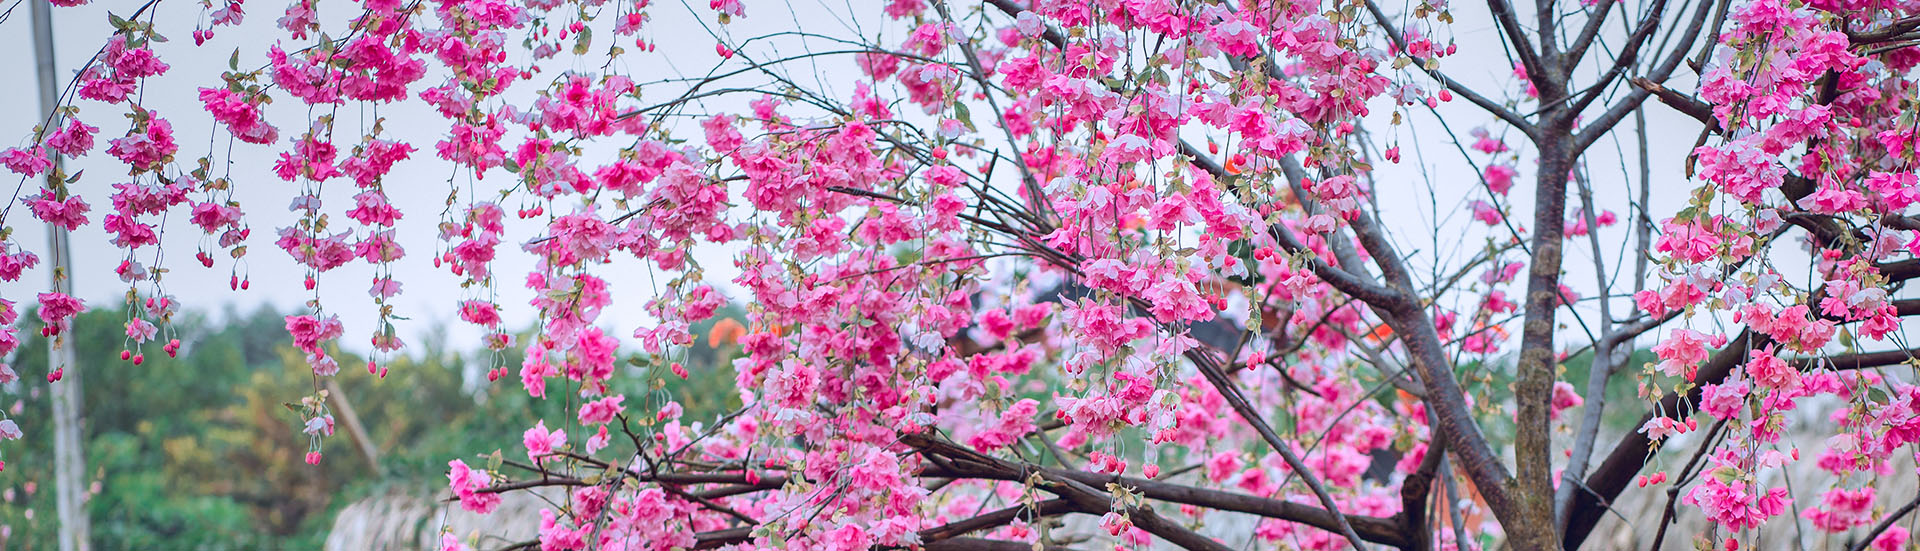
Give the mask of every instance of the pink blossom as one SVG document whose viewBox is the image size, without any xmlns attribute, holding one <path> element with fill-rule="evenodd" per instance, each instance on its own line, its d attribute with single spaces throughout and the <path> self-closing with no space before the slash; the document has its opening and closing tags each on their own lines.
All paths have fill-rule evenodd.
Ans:
<svg viewBox="0 0 1920 551">
<path fill-rule="evenodd" d="M 1705 262 L 1716 257 L 1718 248 L 1722 243 L 1720 236 L 1709 228 L 1694 222 L 1681 222 L 1670 219 L 1663 223 L 1663 233 L 1656 245 L 1656 250 L 1683 261 L 1693 263 Z"/>
<path fill-rule="evenodd" d="M 578 418 L 582 425 L 603 425 L 611 422 L 627 408 L 621 403 L 625 400 L 625 395 L 615 395 L 583 404 L 580 408 Z"/>
<path fill-rule="evenodd" d="M 610 434 L 606 425 L 601 425 L 595 434 L 589 437 L 585 445 L 586 452 L 590 455 L 596 453 L 610 444 Z"/>
<path fill-rule="evenodd" d="M 38 146 L 25 149 L 16 147 L 7 149 L 0 153 L 0 165 L 4 165 L 8 170 L 29 178 L 36 177 L 52 168 L 52 161 L 48 158 L 44 149 Z"/>
<path fill-rule="evenodd" d="M 303 433 L 310 435 L 321 436 L 329 436 L 333 434 L 335 421 L 331 414 L 312 417 L 307 419 L 303 427 Z"/>
<path fill-rule="evenodd" d="M 1477 139 L 1472 145 L 1472 149 L 1491 155 L 1509 151 L 1509 146 L 1495 137 L 1484 128 L 1475 128 L 1469 133 Z"/>
<path fill-rule="evenodd" d="M 1659 441 L 1676 434 L 1683 434 L 1690 431 L 1691 427 L 1687 424 L 1665 416 L 1656 416 L 1642 425 L 1637 432 L 1646 434 L 1650 440 Z"/>
<path fill-rule="evenodd" d="M 40 260 L 33 252 L 23 250 L 9 253 L 4 252 L 6 248 L 0 248 L 0 280 L 9 281 L 17 281 L 23 272 L 36 266 Z"/>
<path fill-rule="evenodd" d="M 56 224 L 73 231 L 88 223 L 87 213 L 91 207 L 77 195 L 69 195 L 63 199 L 57 199 L 52 191 L 43 189 L 40 195 L 25 200 L 35 217 L 50 224 Z"/>
<path fill-rule="evenodd" d="M 710 8 L 720 13 L 733 17 L 744 17 L 745 8 L 744 3 L 739 0 L 710 0 Z"/>
<path fill-rule="evenodd" d="M 1758 527 L 1769 518 L 1778 515 L 1786 509 L 1788 495 L 1785 488 L 1774 488 L 1763 491 L 1749 485 L 1747 481 L 1739 479 L 1723 480 L 1722 475 L 1709 475 L 1682 498 L 1682 502 L 1698 506 L 1708 519 L 1729 530 L 1737 531 Z"/>
<path fill-rule="evenodd" d="M 997 423 L 976 434 L 968 440 L 969 445 L 982 450 L 989 450 L 1005 447 L 1036 428 L 1033 419 L 1038 409 L 1038 401 L 1025 399 L 1016 403 L 1002 412 Z"/>
<path fill-rule="evenodd" d="M 619 344 L 617 338 L 605 334 L 599 327 L 593 327 L 579 333 L 575 349 L 577 363 L 570 365 L 568 374 L 571 379 L 605 380 L 613 376 L 614 362 L 614 354 Z"/>
<path fill-rule="evenodd" d="M 1793 388 L 1799 382 L 1799 371 L 1773 354 L 1772 347 L 1767 349 L 1751 351 L 1750 360 L 1746 365 L 1746 372 L 1752 379 L 1757 387 L 1777 390 Z"/>
<path fill-rule="evenodd" d="M 1572 384 L 1562 381 L 1555 381 L 1553 388 L 1553 394 L 1551 402 L 1551 417 L 1557 420 L 1563 410 L 1579 406 L 1584 403 L 1583 398 L 1577 393 Z"/>
<path fill-rule="evenodd" d="M 53 292 L 44 292 L 37 295 L 40 306 L 37 314 L 45 325 L 48 335 L 60 334 L 68 328 L 73 317 L 87 310 L 83 300 L 65 294 Z"/>
<path fill-rule="evenodd" d="M 459 315 L 462 320 L 479 326 L 491 328 L 496 327 L 500 324 L 501 320 L 496 308 L 490 303 L 478 300 L 469 300 L 460 302 Z"/>
<path fill-rule="evenodd" d="M 391 298 L 399 294 L 401 289 L 401 282 L 395 280 L 390 277 L 382 277 L 380 278 L 375 278 L 368 292 L 371 297 L 382 300 Z"/>
<path fill-rule="evenodd" d="M 1669 334 L 1668 338 L 1655 345 L 1652 349 L 1662 361 L 1658 366 L 1661 372 L 1669 376 L 1678 376 L 1684 373 L 1691 378 L 1699 363 L 1707 360 L 1706 340 L 1702 334 L 1688 329 L 1674 329 Z"/>
<path fill-rule="evenodd" d="M 1516 169 L 1504 164 L 1490 164 L 1483 170 L 1483 176 L 1489 189 L 1497 194 L 1505 195 L 1513 185 L 1513 180 L 1517 173 Z"/>
<path fill-rule="evenodd" d="M 336 316 L 328 316 L 323 319 L 309 315 L 285 316 L 287 331 L 293 336 L 296 346 L 310 354 L 318 353 L 321 342 L 337 338 L 343 334 L 343 326 Z"/>
<path fill-rule="evenodd" d="M 471 470 L 463 461 L 455 459 L 449 462 L 449 487 L 458 499 L 464 510 L 485 515 L 492 512 L 502 501 L 500 494 L 478 491 L 489 486 L 493 482 L 491 477 L 487 472 Z"/>
<path fill-rule="evenodd" d="M 1884 532 L 1875 538 L 1872 543 L 1875 551 L 1897 551 L 1905 548 L 1904 546 L 1910 535 L 1909 530 L 1903 526 L 1895 525 L 1890 527 Z"/>
<path fill-rule="evenodd" d="M 66 125 L 48 135 L 46 143 L 49 148 L 60 154 L 72 157 L 77 157 L 87 154 L 94 146 L 94 136 L 98 128 L 87 124 L 75 118 L 68 118 Z"/>
<path fill-rule="evenodd" d="M 153 339 L 159 329 L 147 320 L 135 318 L 125 323 L 125 333 L 127 337 L 137 342 L 143 343 Z"/>
<path fill-rule="evenodd" d="M 529 346 L 522 364 L 520 375 L 523 386 L 530 396 L 537 398 L 545 398 L 546 379 L 559 374 L 559 369 L 547 361 L 545 357 L 546 349 L 536 343 Z"/>
<path fill-rule="evenodd" d="M 536 425 L 523 433 L 523 443 L 530 461 L 538 464 L 547 460 L 547 456 L 564 447 L 566 442 L 566 433 L 558 428 L 548 432 L 543 421 L 538 421 Z"/>
<path fill-rule="evenodd" d="M 539 532 L 539 539 L 542 551 L 574 551 L 586 548 L 586 538 L 590 536 L 590 530 L 584 527 L 578 529 L 570 528 L 556 516 L 551 509 L 541 509 L 542 520 Z"/>
<path fill-rule="evenodd" d="M 1728 382 L 1717 384 L 1707 384 L 1703 386 L 1701 410 L 1719 419 L 1729 419 L 1737 416 L 1746 403 L 1745 399 L 1749 388 L 1745 379 L 1735 379 Z"/>
<path fill-rule="evenodd" d="M 1812 521 L 1816 527 L 1829 532 L 1843 532 L 1853 527 L 1872 523 L 1871 511 L 1876 493 L 1873 487 L 1865 487 L 1854 490 L 1836 487 L 1830 489 L 1822 496 L 1822 507 L 1806 509 L 1801 515 Z"/>
<path fill-rule="evenodd" d="M 822 550 L 831 551 L 866 551 L 872 546 L 871 539 L 864 529 L 854 524 L 846 524 L 824 534 Z"/>
<path fill-rule="evenodd" d="M 124 137 L 111 140 L 107 152 L 137 170 L 151 170 L 164 161 L 171 159 L 177 148 L 173 138 L 171 124 L 156 113 L 149 112 L 149 118 L 142 124 L 138 124 Z"/>
<path fill-rule="evenodd" d="M 1848 189 L 1841 189 L 1836 186 L 1826 186 L 1813 193 L 1800 201 L 1800 206 L 1812 212 L 1822 214 L 1838 214 L 1867 208 L 1867 201 L 1859 192 Z"/>
<path fill-rule="evenodd" d="M 1489 226 L 1496 226 L 1501 224 L 1505 220 L 1505 215 L 1493 205 L 1480 200 L 1476 200 L 1469 204 L 1473 214 L 1474 219 L 1483 223 Z"/>
</svg>

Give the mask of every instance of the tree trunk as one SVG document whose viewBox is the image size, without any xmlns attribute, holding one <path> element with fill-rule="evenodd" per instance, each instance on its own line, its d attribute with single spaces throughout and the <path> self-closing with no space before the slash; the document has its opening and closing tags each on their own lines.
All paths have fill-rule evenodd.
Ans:
<svg viewBox="0 0 1920 551">
<path fill-rule="evenodd" d="M 1551 407 L 1556 365 L 1553 346 L 1556 313 L 1561 301 L 1560 291 L 1566 191 L 1574 155 L 1571 125 L 1564 114 L 1556 113 L 1541 126 L 1541 133 L 1534 141 L 1539 150 L 1540 162 L 1537 178 L 1530 265 L 1517 378 L 1513 388 L 1516 405 L 1515 475 L 1510 492 L 1515 510 L 1502 520 L 1515 550 L 1545 550 L 1560 547 L 1553 513 Z M 1543 102 L 1554 91 L 1543 90 Z"/>
</svg>

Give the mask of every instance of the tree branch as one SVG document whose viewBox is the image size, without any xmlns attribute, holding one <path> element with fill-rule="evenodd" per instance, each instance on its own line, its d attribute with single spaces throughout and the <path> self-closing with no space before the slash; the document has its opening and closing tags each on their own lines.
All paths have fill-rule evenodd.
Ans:
<svg viewBox="0 0 1920 551">
<path fill-rule="evenodd" d="M 1210 355 L 1198 350 L 1189 350 L 1187 356 L 1204 376 L 1212 383 L 1235 411 L 1281 456 L 1283 460 L 1306 484 L 1319 500 L 1324 508 L 1332 514 L 1339 533 L 1346 537 L 1356 550 L 1367 550 L 1363 539 L 1356 533 L 1349 520 L 1338 510 L 1338 505 L 1310 469 L 1278 435 L 1258 412 L 1251 405 Z"/>
<path fill-rule="evenodd" d="M 1062 499 L 1052 499 L 1038 502 L 1030 506 L 1023 504 L 1001 509 L 967 519 L 919 531 L 922 542 L 930 542 L 953 539 L 969 533 L 1005 525 L 1019 519 L 1062 515 L 1077 511 L 1076 507 L 1069 501 Z"/>
<path fill-rule="evenodd" d="M 1824 366 L 1840 371 L 1866 369 L 1903 364 L 1916 358 L 1916 354 L 1920 354 L 1920 348 L 1849 354 L 1838 356 L 1797 358 L 1789 360 L 1789 364 L 1802 371 L 1813 369 Z"/>
<path fill-rule="evenodd" d="M 1428 64 L 1429 60 L 1407 53 L 1407 47 L 1402 33 L 1392 22 L 1375 0 L 1366 0 L 1365 4 L 1368 11 L 1383 30 L 1392 44 L 1400 51 L 1411 59 L 1414 65 L 1433 78 L 1441 82 L 1442 86 L 1509 124 L 1529 137 L 1536 135 L 1537 128 L 1520 114 L 1500 104 L 1444 74 L 1436 68 L 1430 68 Z"/>
<path fill-rule="evenodd" d="M 1640 49 L 1649 41 L 1664 16 L 1667 0 L 1655 0 L 1640 23 L 1628 37 L 1625 45 L 1616 56 L 1614 65 L 1593 85 L 1569 105 L 1568 111 L 1577 114 L 1606 92 L 1613 82 L 1628 70 L 1637 64 Z M 1692 39 L 1688 38 L 1685 43 L 1677 46 L 1673 51 L 1684 52 L 1690 50 Z M 1711 3 L 1703 2 L 1700 18 L 1705 18 L 1705 7 Z"/>
<path fill-rule="evenodd" d="M 1611 300 L 1602 299 L 1599 303 L 1601 338 L 1594 344 L 1585 393 L 1586 397 L 1581 420 L 1567 463 L 1562 470 L 1561 482 L 1555 493 L 1554 508 L 1556 528 L 1564 528 L 1575 485 L 1585 473 L 1597 438 L 1606 404 L 1605 390 L 1615 368 L 1615 331 L 1611 309 Z M 1599 292 L 1603 297 L 1611 294 L 1598 231 L 1588 231 L 1588 239 L 1593 252 L 1592 259 Z M 1580 215 L 1590 228 L 1599 228 L 1591 187 L 1584 178 L 1577 180 L 1581 202 Z"/>
<path fill-rule="evenodd" d="M 1054 468 L 1045 468 L 993 458 L 947 441 L 918 435 L 903 437 L 903 443 L 934 456 L 956 460 L 936 463 L 936 467 L 923 471 L 922 476 L 933 476 L 1020 481 L 1035 473 L 1054 480 L 1069 480 L 1096 487 L 1114 484 L 1129 488 L 1149 499 L 1290 521 L 1329 531 L 1338 530 L 1338 521 L 1331 512 L 1311 505 L 1219 490 L 1201 488 L 1144 479 Z M 1378 517 L 1348 516 L 1350 523 L 1366 540 L 1397 547 L 1402 547 L 1405 539 L 1394 520 Z"/>
<path fill-rule="evenodd" d="M 1608 132 L 1621 120 L 1636 109 L 1651 93 L 1644 89 L 1635 89 L 1626 97 L 1588 124 L 1575 137 L 1574 152 L 1581 152 Z M 1694 14 L 1691 21 L 1679 40 L 1667 54 L 1666 58 L 1658 64 L 1646 79 L 1656 83 L 1665 82 L 1684 60 L 1692 45 L 1698 38 L 1715 2 L 1703 1 Z"/>
<path fill-rule="evenodd" d="M 1618 4 L 1618 0 L 1601 0 L 1594 9 L 1595 14 L 1589 19 L 1566 51 L 1566 58 L 1576 63 L 1583 58 L 1585 53 L 1599 34 L 1604 23 L 1610 19 L 1612 9 Z"/>
<path fill-rule="evenodd" d="M 1663 103 L 1717 131 L 1719 126 L 1719 121 L 1713 113 L 1712 107 L 1703 101 L 1687 96 L 1645 78 L 1637 77 L 1629 80 L 1630 84 L 1637 88 L 1651 93 Z"/>
<path fill-rule="evenodd" d="M 1877 537 L 1917 508 L 1920 508 L 1920 496 L 1917 497 L 1898 509 L 1887 514 L 1885 518 L 1851 547 L 1849 551 L 1865 551 Z"/>
<path fill-rule="evenodd" d="M 904 435 L 901 440 L 904 444 L 930 451 L 937 451 L 938 455 L 927 455 L 928 459 L 939 466 L 952 469 L 965 469 L 968 465 L 989 467 L 995 470 L 1013 469 L 1017 472 L 1038 473 L 1047 483 L 1042 488 L 1071 502 L 1078 512 L 1089 513 L 1111 510 L 1115 504 L 1110 494 L 1095 489 L 1088 484 L 1070 478 L 1051 475 L 1045 470 L 1028 470 L 1023 466 L 1013 465 L 971 450 L 920 435 Z M 1160 517 L 1149 505 L 1125 507 L 1124 511 L 1134 525 L 1170 543 L 1191 551 L 1234 551 L 1227 546 Z"/>
<path fill-rule="evenodd" d="M 1530 79 L 1538 86 L 1547 75 L 1546 69 L 1533 45 L 1519 24 L 1511 3 L 1507 0 L 1488 0 L 1489 9 L 1494 16 L 1502 33 L 1512 43 L 1519 58 Z"/>
</svg>

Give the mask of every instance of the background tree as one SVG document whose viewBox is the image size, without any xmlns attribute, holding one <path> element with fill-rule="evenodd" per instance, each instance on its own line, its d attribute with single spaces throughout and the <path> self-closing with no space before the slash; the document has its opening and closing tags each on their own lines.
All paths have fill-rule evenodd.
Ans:
<svg viewBox="0 0 1920 551">
<path fill-rule="evenodd" d="M 173 281 L 160 235 L 170 214 L 203 230 L 196 261 L 230 267 L 230 287 L 245 289 L 251 224 L 235 188 L 268 184 L 295 191 L 271 242 L 304 268 L 305 305 L 283 323 L 311 374 L 310 396 L 290 401 L 316 465 L 335 422 L 323 379 L 360 365 L 377 381 L 399 366 L 402 286 L 443 286 L 449 278 L 405 271 L 401 212 L 395 165 L 430 161 L 448 169 L 432 262 L 459 284 L 458 316 L 484 334 L 488 377 L 550 404 L 513 450 L 448 462 L 451 494 L 476 513 L 493 509 L 499 493 L 553 485 L 569 490 L 522 548 L 1025 548 L 1058 545 L 1052 518 L 1086 514 L 1122 544 L 1230 549 L 1195 527 L 1217 510 L 1260 517 L 1253 538 L 1307 548 L 1578 547 L 1629 482 L 1672 485 L 1668 496 L 1714 521 L 1701 546 L 1752 546 L 1758 525 L 1790 514 L 1856 548 L 1901 546 L 1912 505 L 1878 499 L 1872 487 L 1920 437 L 1920 405 L 1900 320 L 1920 307 L 1896 294 L 1920 269 L 1913 254 L 1913 37 L 1920 20 L 1901 4 L 1765 0 L 1488 3 L 1261 2 L 898 0 L 864 9 L 788 7 L 833 24 L 755 28 L 742 2 L 718 0 L 668 24 L 706 38 L 664 40 L 649 2 L 367 1 L 328 19 L 311 0 L 287 5 L 274 46 L 233 51 L 219 83 L 197 74 L 198 98 L 232 147 L 188 148 L 143 92 L 169 75 L 157 0 L 111 15 L 112 35 L 69 87 L 71 102 L 0 159 L 23 178 L 25 211 L 71 229 L 98 222 L 124 254 L 126 361 L 179 351 Z M 746 304 L 728 411 L 691 419 L 667 381 L 689 378 L 695 331 L 732 298 Z M 318 291 L 364 265 L 375 310 L 365 364 L 338 351 L 346 327 Z M 1700 128 L 1680 174 L 1655 174 L 1648 101 L 1655 98 Z M 126 113 L 103 148 L 130 176 L 104 185 L 50 167 L 48 154 L 89 155 L 108 117 L 80 116 L 80 103 Z M 629 72 L 628 61 L 683 54 L 708 39 L 720 60 L 691 78 Z M 1638 433 L 1602 435 L 1608 388 L 1629 378 L 1645 403 Z M 500 279 L 525 282 L 540 329 L 523 339 L 503 330 Z M 36 314 L 56 346 L 73 346 L 78 298 L 43 292 Z M 202 3 L 193 46 L 218 45 L 245 10 L 234 0 Z M 276 184 L 233 179 L 236 142 L 267 145 Z M 1841 475 L 1841 483 L 1793 492 L 1770 481 L 1798 460 Z M 1461 55 L 1510 58 L 1512 79 L 1455 79 Z M 1454 9 L 1495 33 L 1479 44 L 1456 42 Z M 1658 448 L 1669 436 L 1704 432 L 1690 454 L 1668 461 Z M 1785 413 L 1804 404 L 1833 410 L 1828 424 L 1790 424 Z M 1430 161 L 1420 131 L 1450 139 L 1459 159 Z M 35 264 L 29 246 L 8 242 L 3 277 Z M 410 105 L 442 121 L 397 126 L 385 116 Z M 642 326 L 608 328 L 602 313 L 637 306 Z M 1781 435 L 1791 430 L 1829 437 L 1804 455 Z M 532 264 L 523 274 L 497 270 L 514 245 Z M 295 126 L 274 124 L 268 109 L 306 110 Z M 1584 381 L 1563 376 L 1566 357 L 1585 358 Z M 1629 363 L 1643 335 L 1660 361 Z M 448 533 L 450 550 L 481 541 Z"/>
</svg>

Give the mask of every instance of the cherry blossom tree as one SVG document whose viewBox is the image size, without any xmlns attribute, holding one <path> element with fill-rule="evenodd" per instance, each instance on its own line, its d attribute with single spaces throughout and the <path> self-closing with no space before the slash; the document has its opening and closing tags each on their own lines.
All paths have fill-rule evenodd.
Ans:
<svg viewBox="0 0 1920 551">
<path fill-rule="evenodd" d="M 1920 304 L 1896 295 L 1920 270 L 1914 140 L 1920 4 L 1831 0 L 1538 0 L 1532 4 L 1110 0 L 896 0 L 827 7 L 841 32 L 730 30 L 780 8 L 722 0 L 686 7 L 631 0 L 297 0 L 280 5 L 152 0 L 112 9 L 111 30 L 46 120 L 0 156 L 33 223 L 105 228 L 122 258 L 128 366 L 181 347 L 168 333 L 181 274 L 248 289 L 248 244 L 267 241 L 306 269 L 305 281 L 262 290 L 313 297 L 285 328 L 315 372 L 315 395 L 296 400 L 314 463 L 334 430 L 323 378 L 355 375 L 334 360 L 341 340 L 368 339 L 370 377 L 404 347 L 392 299 L 407 286 L 458 284 L 464 298 L 449 306 L 496 351 L 525 350 L 521 365 L 492 364 L 488 378 L 567 405 L 570 416 L 533 423 L 521 449 L 451 459 L 447 482 L 461 508 L 487 514 L 511 491 L 560 490 L 566 498 L 542 514 L 538 540 L 500 543 L 447 532 L 446 549 L 1034 549 L 1100 545 L 1341 549 L 1577 549 L 1628 486 L 1666 488 L 1667 516 L 1696 511 L 1713 523 L 1698 545 L 1737 550 L 1774 518 L 1840 534 L 1852 548 L 1903 549 L 1917 500 L 1875 494 L 1878 480 L 1907 476 L 1920 434 L 1920 396 L 1901 324 Z M 733 300 L 748 311 L 733 363 L 742 408 L 718 419 L 687 419 L 658 382 L 686 376 L 690 328 Z M 448 165 L 442 212 L 402 212 L 390 199 L 392 168 L 410 162 Z M 351 337 L 316 288 L 368 284 L 377 330 Z M 1679 115 L 1692 148 L 1672 153 L 1685 173 L 1655 172 L 1648 117 Z M 401 273 L 398 232 L 437 230 L 433 273 Z M 205 114 L 149 109 L 161 76 L 191 79 Z M 684 78 L 630 72 L 625 66 L 712 49 L 720 61 Z M 60 342 L 81 299 L 36 293 L 41 333 Z M 380 114 L 409 108 L 439 117 L 432 142 L 401 139 Z M 172 75 L 161 50 L 226 57 L 227 72 Z M 0 277 L 12 282 L 39 262 L 33 245 L 5 237 Z M 1805 461 L 1840 478 L 1828 487 L 1774 485 L 1782 471 Z M 0 351 L 13 349 L 26 292 L 0 300 Z M 175 134 L 170 117 L 211 117 L 218 129 L 206 148 Z M 53 159 L 106 155 L 127 174 L 68 174 Z M 235 198 L 246 185 L 286 190 L 291 216 Z M 703 41 L 657 40 L 663 14 L 685 11 Z M 167 229 L 204 233 L 190 263 L 160 245 Z M 234 179 L 231 165 L 262 153 L 279 182 Z M 1067 517 L 1095 518 L 1105 540 L 1076 542 L 1058 528 Z M 278 19 L 272 40 L 230 35 L 249 13 Z M 1606 410 L 1645 412 L 1636 431 L 1603 431 Z M 1254 517 L 1251 535 L 1207 530 L 1207 518 Z M 159 10 L 199 10 L 193 28 L 160 29 Z M 613 309 L 646 312 L 641 327 L 611 327 L 600 316 Z M 609 282 L 650 277 L 654 292 L 615 297 Z M 1826 423 L 1791 423 L 1786 413 L 1800 405 L 1828 408 Z M 501 304 L 497 290 L 525 282 L 529 304 Z M 306 111 L 305 126 L 274 125 L 268 110 Z M 1638 389 L 1639 401 L 1605 400 L 1614 381 Z M 512 254 L 533 259 L 525 274 L 494 269 Z M 1801 451 L 1784 435 L 1809 432 L 1825 446 Z M 535 317 L 539 331 L 517 340 L 507 324 Z M 37 421 L 6 419 L 0 437 L 15 438 Z M 1650 348 L 1659 360 L 1630 366 L 1635 348 Z"/>
</svg>

